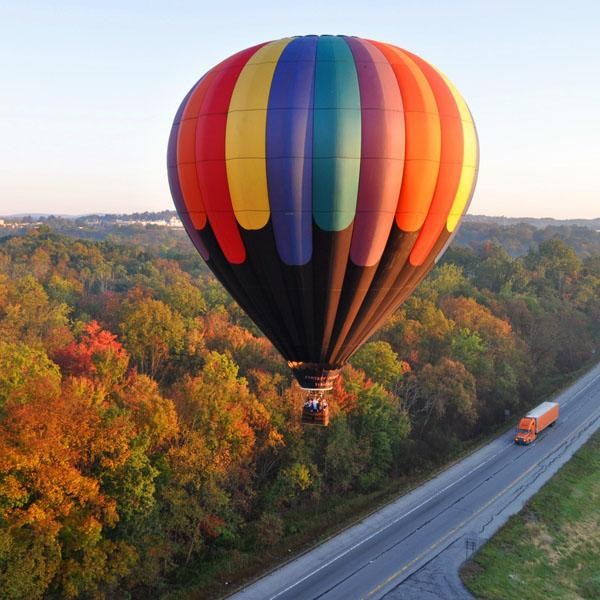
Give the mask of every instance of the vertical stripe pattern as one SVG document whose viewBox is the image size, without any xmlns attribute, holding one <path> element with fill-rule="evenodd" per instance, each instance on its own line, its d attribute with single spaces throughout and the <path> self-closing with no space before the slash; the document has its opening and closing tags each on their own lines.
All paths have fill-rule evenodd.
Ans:
<svg viewBox="0 0 600 600">
<path fill-rule="evenodd" d="M 266 125 L 269 94 L 276 65 L 289 40 L 282 40 L 267 44 L 261 48 L 250 58 L 241 71 L 236 82 L 229 105 L 226 124 L 226 150 L 225 155 L 229 188 L 234 212 L 239 225 L 247 229 L 262 229 L 266 224 L 270 216 L 266 166 Z"/>
<path fill-rule="evenodd" d="M 278 254 L 286 265 L 304 265 L 312 258 L 312 165 L 314 77 L 317 36 L 306 36 L 292 41 L 283 51 L 274 73 L 270 93 L 267 115 L 266 144 L 268 189 L 273 230 Z"/>
<path fill-rule="evenodd" d="M 353 56 L 347 43 L 339 36 L 324 36 L 318 39 L 316 61 L 313 118 L 313 218 L 318 227 L 326 231 L 341 231 L 351 224 L 356 210 L 361 154 L 361 115 L 360 96 L 357 71 Z"/>
<path fill-rule="evenodd" d="M 402 99 L 392 67 L 378 49 L 369 43 L 348 37 L 347 42 L 351 49 L 357 68 L 360 92 L 361 118 L 361 150 L 360 173 L 357 205 L 351 251 L 351 259 L 356 265 L 372 266 L 378 262 L 385 248 L 396 210 L 403 176 L 405 145 L 405 129 Z"/>
<path fill-rule="evenodd" d="M 411 293 L 446 248 L 473 196 L 479 157 L 477 134 L 471 112 L 455 87 L 441 72 L 416 55 L 386 43 L 346 36 L 304 36 L 269 42 L 239 52 L 208 71 L 187 94 L 175 116 L 167 152 L 169 182 L 174 202 L 190 238 L 211 269 L 291 364 L 308 382 L 340 366 Z"/>
</svg>

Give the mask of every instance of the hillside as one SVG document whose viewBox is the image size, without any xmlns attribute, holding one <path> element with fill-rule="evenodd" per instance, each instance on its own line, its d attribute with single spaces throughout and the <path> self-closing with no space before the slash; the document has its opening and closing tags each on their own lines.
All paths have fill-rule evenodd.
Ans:
<svg viewBox="0 0 600 600">
<path fill-rule="evenodd" d="M 558 227 L 562 226 L 577 227 L 584 227 L 592 229 L 596 231 L 600 230 L 600 218 L 590 219 L 564 219 L 544 218 L 522 217 L 503 217 L 467 214 L 462 220 L 466 223 L 471 222 L 484 223 L 502 226 L 508 226 L 522 223 L 533 226 L 539 229 L 550 227 Z"/>
<path fill-rule="evenodd" d="M 188 243 L 187 238 L 175 211 L 163 211 L 114 215 L 92 215 L 65 218 L 52 216 L 18 217 L 7 217 L 0 224 L 0 237 L 25 234 L 32 227 L 51 227 L 54 231 L 71 237 L 95 240 L 104 240 L 108 237 L 128 243 L 133 242 L 146 245 L 175 244 L 184 251 Z M 477 250 L 487 243 L 500 244 L 514 257 L 523 256 L 531 249 L 535 249 L 544 241 L 555 238 L 563 240 L 583 258 L 600 252 L 600 219 L 586 220 L 521 219 L 467 215 L 454 241 L 453 245 L 466 246 Z"/>
</svg>

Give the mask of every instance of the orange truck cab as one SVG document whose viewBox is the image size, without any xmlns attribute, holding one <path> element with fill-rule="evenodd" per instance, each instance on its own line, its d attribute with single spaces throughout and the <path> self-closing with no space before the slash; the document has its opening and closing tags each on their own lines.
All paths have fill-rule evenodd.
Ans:
<svg viewBox="0 0 600 600">
<path fill-rule="evenodd" d="M 543 402 L 521 419 L 517 428 L 514 440 L 517 444 L 527 445 L 534 441 L 539 433 L 548 426 L 552 426 L 558 418 L 559 414 L 559 404 L 555 402 Z"/>
</svg>

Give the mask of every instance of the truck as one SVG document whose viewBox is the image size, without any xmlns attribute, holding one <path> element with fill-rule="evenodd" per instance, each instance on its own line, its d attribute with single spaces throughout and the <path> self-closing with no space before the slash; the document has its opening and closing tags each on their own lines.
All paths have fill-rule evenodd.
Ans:
<svg viewBox="0 0 600 600">
<path fill-rule="evenodd" d="M 514 440 L 516 444 L 527 445 L 534 441 L 539 433 L 549 426 L 553 426 L 559 416 L 559 404 L 556 402 L 550 402 L 546 401 L 541 404 L 532 410 L 519 421 Z"/>
</svg>

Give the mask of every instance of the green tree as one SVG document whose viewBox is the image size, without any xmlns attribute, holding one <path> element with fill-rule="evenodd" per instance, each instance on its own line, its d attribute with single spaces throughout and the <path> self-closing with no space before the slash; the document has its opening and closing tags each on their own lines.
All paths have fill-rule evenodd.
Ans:
<svg viewBox="0 0 600 600">
<path fill-rule="evenodd" d="M 163 279 L 163 284 L 157 287 L 158 298 L 185 317 L 190 318 L 196 317 L 205 313 L 207 308 L 206 302 L 200 289 L 193 283 L 190 275 L 182 271 L 176 261 L 172 261 L 160 260 L 155 263 Z"/>
<path fill-rule="evenodd" d="M 480 259 L 474 269 L 474 281 L 478 287 L 488 289 L 495 293 L 498 293 L 503 290 L 511 290 L 516 287 L 523 287 L 525 275 L 521 262 L 513 259 L 501 245 L 488 243 L 483 248 L 480 254 Z"/>
<path fill-rule="evenodd" d="M 359 349 L 351 360 L 351 364 L 356 368 L 362 369 L 369 378 L 388 389 L 392 388 L 407 369 L 407 364 L 399 359 L 398 355 L 393 351 L 389 343 L 384 341 L 368 342 Z"/>
<path fill-rule="evenodd" d="M 61 378 L 58 366 L 50 360 L 43 350 L 32 348 L 20 342 L 10 343 L 0 340 L 0 415 L 7 402 L 24 403 L 39 394 L 49 397 L 57 393 L 60 385 Z"/>
<path fill-rule="evenodd" d="M 50 351 L 72 338 L 68 327 L 68 317 L 69 309 L 67 305 L 51 302 L 42 285 L 33 276 L 29 275 L 0 286 L 0 339 L 16 341 L 22 341 L 32 346 L 41 346 Z"/>
<path fill-rule="evenodd" d="M 358 393 L 357 409 L 349 415 L 350 426 L 354 434 L 360 453 L 364 458 L 364 468 L 360 474 L 358 480 L 361 488 L 366 489 L 377 488 L 391 473 L 397 473 L 404 460 L 404 441 L 407 437 L 411 428 L 409 416 L 400 398 L 386 391 L 381 385 L 364 386 Z"/>
<path fill-rule="evenodd" d="M 168 477 L 160 490 L 161 504 L 161 522 L 167 536 L 173 541 L 173 553 L 186 565 L 195 557 L 199 558 L 210 544 L 226 531 L 235 532 L 241 519 L 241 512 L 252 494 L 251 479 L 257 452 L 270 445 L 272 441 L 270 415 L 249 390 L 246 380 L 238 377 L 238 368 L 229 356 L 215 352 L 209 352 L 200 376 L 188 378 L 177 387 L 174 398 L 180 420 L 178 441 L 167 450 Z"/>
<path fill-rule="evenodd" d="M 568 247 L 561 239 L 550 239 L 541 243 L 537 250 L 533 250 L 529 252 L 525 259 L 527 266 L 536 273 L 538 285 L 542 285 L 544 281 L 550 282 L 557 291 L 562 295 L 568 282 L 577 276 L 582 269 L 582 262 L 572 248 Z"/>
<path fill-rule="evenodd" d="M 126 308 L 125 315 L 120 327 L 125 345 L 141 372 L 149 375 L 154 378 L 163 379 L 162 371 L 166 365 L 169 358 L 175 355 L 183 349 L 185 330 L 185 324 L 180 314 L 161 301 L 148 298 L 144 298 L 138 301 L 133 302 Z"/>
<path fill-rule="evenodd" d="M 435 303 L 442 297 L 453 295 L 470 295 L 473 291 L 472 286 L 468 280 L 464 275 L 462 266 L 446 262 L 434 269 L 431 273 L 419 286 L 415 293 L 420 297 Z"/>
<path fill-rule="evenodd" d="M 466 328 L 457 328 L 453 333 L 451 343 L 451 351 L 454 358 L 463 364 L 472 372 L 480 372 L 487 369 L 481 363 L 486 357 L 486 351 L 487 347 L 484 341 L 478 333 Z"/>
<path fill-rule="evenodd" d="M 436 365 L 426 365 L 418 375 L 420 401 L 418 409 L 419 413 L 418 419 L 421 432 L 428 430 L 435 435 L 435 431 L 445 433 L 450 439 L 454 437 L 462 439 L 468 438 L 477 419 L 477 403 L 475 379 L 461 363 L 443 357 Z"/>
</svg>

